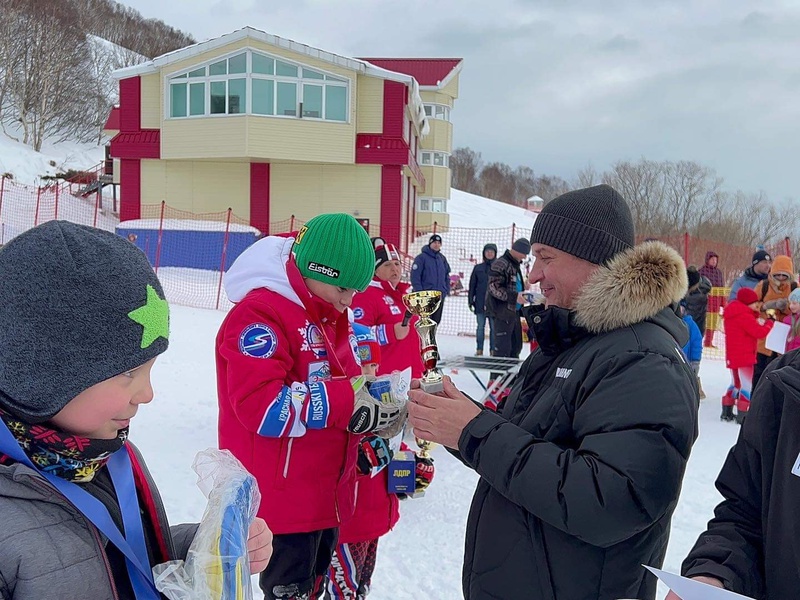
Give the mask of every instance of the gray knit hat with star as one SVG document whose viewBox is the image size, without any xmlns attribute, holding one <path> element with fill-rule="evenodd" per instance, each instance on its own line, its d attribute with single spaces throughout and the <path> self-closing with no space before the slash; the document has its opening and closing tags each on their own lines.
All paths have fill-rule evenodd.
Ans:
<svg viewBox="0 0 800 600">
<path fill-rule="evenodd" d="M 97 383 L 138 367 L 165 351 L 168 345 L 168 307 L 163 290 L 145 255 L 130 242 L 112 233 L 63 221 L 51 221 L 23 233 L 0 250 L 0 407 L 31 424 L 48 421 L 79 394 Z"/>
<path fill-rule="evenodd" d="M 635 231 L 631 212 L 625 200 L 613 187 L 604 184 L 565 193 L 548 202 L 537 217 L 532 231 L 531 242 L 550 246 L 595 264 L 604 264 L 618 253 L 635 246 Z"/>
</svg>

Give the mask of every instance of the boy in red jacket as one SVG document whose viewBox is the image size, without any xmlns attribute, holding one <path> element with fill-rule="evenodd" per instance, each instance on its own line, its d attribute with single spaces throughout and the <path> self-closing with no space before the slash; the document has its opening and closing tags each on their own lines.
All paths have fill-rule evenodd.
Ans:
<svg viewBox="0 0 800 600">
<path fill-rule="evenodd" d="M 726 339 L 726 366 L 731 370 L 732 382 L 722 400 L 721 420 L 726 421 L 736 420 L 739 424 L 743 423 L 749 409 L 751 392 L 758 340 L 766 337 L 773 327 L 774 321 L 765 321 L 759 318 L 760 304 L 758 294 L 751 288 L 740 288 L 735 299 L 725 307 L 723 315 Z M 733 408 L 736 403 L 737 413 L 734 417 Z"/>
<path fill-rule="evenodd" d="M 313 218 L 295 235 L 264 237 L 245 251 L 225 274 L 224 283 L 229 299 L 235 303 L 217 335 L 216 348 L 220 447 L 230 450 L 257 479 L 263 499 L 258 513 L 274 530 L 275 559 L 259 579 L 266 599 L 298 600 L 314 597 L 319 593 L 335 547 L 340 523 L 350 517 L 354 509 L 357 450 L 361 436 L 371 431 L 400 431 L 403 411 L 397 401 L 386 404 L 373 398 L 362 382 L 355 338 L 346 311 L 356 291 L 365 289 L 372 278 L 374 255 L 368 236 L 353 217 L 345 214 L 324 214 Z"/>
<path fill-rule="evenodd" d="M 344 522 L 340 528 L 339 543 L 334 551 L 328 576 L 328 596 L 333 600 L 363 600 L 370 591 L 371 581 L 375 566 L 378 540 L 395 526 L 399 518 L 399 504 L 398 495 L 388 492 L 388 472 L 385 468 L 391 459 L 390 441 L 374 434 L 367 434 L 361 441 L 359 451 L 356 507 L 352 518 Z M 363 375 L 376 376 L 382 360 L 382 349 L 371 328 L 354 323 Z M 415 492 L 420 492 L 427 488 L 433 477 L 433 459 L 416 457 L 417 468 Z M 399 443 L 400 434 L 392 441 L 406 451 L 406 445 Z"/>
</svg>

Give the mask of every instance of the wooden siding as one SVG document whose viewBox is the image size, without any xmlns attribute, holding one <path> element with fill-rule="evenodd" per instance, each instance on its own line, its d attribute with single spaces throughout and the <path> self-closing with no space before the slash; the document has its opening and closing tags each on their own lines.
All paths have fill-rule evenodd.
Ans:
<svg viewBox="0 0 800 600">
<path fill-rule="evenodd" d="M 384 91 L 383 80 L 374 77 L 358 76 L 357 81 L 358 88 L 356 97 L 357 117 L 356 115 L 357 129 L 357 133 L 382 133 L 383 127 L 383 99 Z"/>
<path fill-rule="evenodd" d="M 433 150 L 452 153 L 452 138 L 453 128 L 452 123 L 439 119 L 429 119 L 430 131 L 428 135 L 421 140 L 421 146 L 423 150 Z"/>
<path fill-rule="evenodd" d="M 158 204 L 164 199 L 170 208 L 195 213 L 215 213 L 224 212 L 230 207 L 235 215 L 243 219 L 249 219 L 250 207 L 250 164 L 245 162 L 181 161 L 141 160 L 142 181 L 141 192 L 142 204 Z"/>
<path fill-rule="evenodd" d="M 425 197 L 443 198 L 450 199 L 451 179 L 451 171 L 449 168 L 428 166 L 423 166 L 422 169 L 426 182 L 424 194 Z"/>
<path fill-rule="evenodd" d="M 141 129 L 157 129 L 161 128 L 162 118 L 162 102 L 161 104 L 162 93 L 159 74 L 141 75 Z"/>
<path fill-rule="evenodd" d="M 369 218 L 372 224 L 379 224 L 380 214 L 381 165 L 308 165 L 273 163 L 270 169 L 270 217 L 273 222 L 289 219 L 293 213 L 297 219 L 305 221 L 317 214 L 325 212 L 343 212 L 351 214 L 358 210 L 358 218 Z"/>
</svg>

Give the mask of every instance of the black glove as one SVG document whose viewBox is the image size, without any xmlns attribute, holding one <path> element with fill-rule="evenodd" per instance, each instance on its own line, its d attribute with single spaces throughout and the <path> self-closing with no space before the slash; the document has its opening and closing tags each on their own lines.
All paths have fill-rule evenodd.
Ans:
<svg viewBox="0 0 800 600">
<path fill-rule="evenodd" d="M 358 449 L 357 468 L 360 475 L 368 475 L 375 468 L 382 468 L 389 464 L 392 457 L 392 453 L 387 440 L 376 435 L 372 434 L 366 436 L 360 441 Z"/>
</svg>

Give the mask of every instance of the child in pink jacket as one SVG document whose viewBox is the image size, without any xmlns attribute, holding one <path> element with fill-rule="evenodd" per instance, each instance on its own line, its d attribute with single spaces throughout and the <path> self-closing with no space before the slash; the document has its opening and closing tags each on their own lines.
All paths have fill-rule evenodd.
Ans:
<svg viewBox="0 0 800 600">
<path fill-rule="evenodd" d="M 788 338 L 787 337 L 786 352 L 800 348 L 800 288 L 793 290 L 788 298 L 789 304 L 790 315 L 784 318 L 783 322 L 791 327 Z"/>
</svg>

